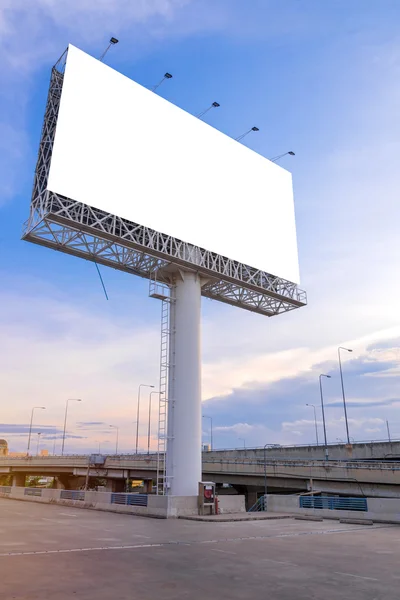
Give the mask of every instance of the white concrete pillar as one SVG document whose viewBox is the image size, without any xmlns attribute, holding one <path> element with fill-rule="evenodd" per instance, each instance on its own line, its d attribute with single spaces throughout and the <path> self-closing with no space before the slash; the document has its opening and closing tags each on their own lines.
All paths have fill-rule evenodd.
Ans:
<svg viewBox="0 0 400 600">
<path fill-rule="evenodd" d="M 175 302 L 171 310 L 171 345 L 170 362 L 174 363 L 170 370 L 168 400 L 167 478 L 168 494 L 176 496 L 198 496 L 198 484 L 202 476 L 201 447 L 201 333 L 200 329 L 201 313 L 201 279 L 196 273 L 183 272 L 176 279 Z"/>
</svg>

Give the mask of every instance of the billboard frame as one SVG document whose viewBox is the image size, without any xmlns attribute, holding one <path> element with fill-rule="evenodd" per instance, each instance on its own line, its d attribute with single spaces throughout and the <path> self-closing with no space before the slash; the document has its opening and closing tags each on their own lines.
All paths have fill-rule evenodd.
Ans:
<svg viewBox="0 0 400 600">
<path fill-rule="evenodd" d="M 306 293 L 294 283 L 226 257 L 85 204 L 47 190 L 47 185 L 62 89 L 67 49 L 52 70 L 34 180 L 29 220 L 25 224 L 22 239 L 149 279 L 156 278 L 163 282 L 163 274 L 171 265 L 200 274 L 208 280 L 202 288 L 203 296 L 267 316 L 274 316 L 307 305 Z"/>
</svg>

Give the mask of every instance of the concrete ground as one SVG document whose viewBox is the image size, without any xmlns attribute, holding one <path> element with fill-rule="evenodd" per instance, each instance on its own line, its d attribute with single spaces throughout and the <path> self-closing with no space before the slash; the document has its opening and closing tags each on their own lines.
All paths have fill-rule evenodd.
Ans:
<svg viewBox="0 0 400 600">
<path fill-rule="evenodd" d="M 337 521 L 310 522 L 287 519 L 211 523 L 183 520 L 159 520 L 88 510 L 0 499 L 0 600 L 7 600 L 72 600 L 128 600 L 231 599 L 308 600 L 312 599 L 393 600 L 399 597 L 400 575 L 400 527 L 387 525 L 362 526 L 341 524 Z"/>
</svg>

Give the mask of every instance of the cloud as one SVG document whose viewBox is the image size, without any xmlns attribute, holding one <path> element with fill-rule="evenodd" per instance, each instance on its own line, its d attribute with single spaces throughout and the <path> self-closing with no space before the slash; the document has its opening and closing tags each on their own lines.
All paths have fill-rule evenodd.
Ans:
<svg viewBox="0 0 400 600">
<path fill-rule="evenodd" d="M 0 423 L 0 435 L 11 436 L 14 438 L 26 438 L 29 434 L 30 428 L 30 424 L 14 424 Z M 32 425 L 31 434 L 33 436 L 39 433 L 41 434 L 41 440 L 59 440 L 63 433 L 63 430 L 55 426 L 41 425 Z M 80 440 L 87 439 L 83 436 L 72 434 L 67 431 L 65 434 L 65 439 L 73 439 Z"/>
<path fill-rule="evenodd" d="M 98 426 L 105 425 L 107 424 L 101 421 L 84 421 L 82 422 L 77 422 L 76 424 L 78 428 L 90 428 L 94 426 Z"/>
<path fill-rule="evenodd" d="M 28 70 L 36 68 L 45 61 L 52 60 L 53 64 L 70 41 L 91 46 L 102 43 L 105 48 L 107 40 L 105 32 L 118 36 L 129 31 L 128 46 L 134 30 L 134 37 L 140 39 L 144 32 L 139 30 L 145 26 L 148 35 L 155 26 L 167 29 L 167 25 L 173 21 L 176 12 L 186 5 L 189 0 L 148 0 L 144 1 L 118 0 L 37 0 L 27 9 L 24 0 L 3 0 L 0 9 L 1 42 L 0 49 L 3 60 L 10 68 Z"/>
<path fill-rule="evenodd" d="M 305 404 L 314 404 L 317 412 L 317 425 L 321 442 L 323 436 L 318 375 L 323 371 L 331 376 L 331 380 L 324 380 L 325 414 L 328 440 L 332 441 L 345 435 L 345 422 L 343 414 L 343 401 L 337 364 L 333 362 L 306 364 L 300 372 L 292 376 L 266 381 L 262 378 L 251 386 L 244 385 L 234 389 L 228 394 L 211 398 L 203 403 L 205 413 L 213 418 L 216 443 L 238 446 L 237 437 L 247 437 L 247 444 L 263 445 L 267 442 L 284 444 L 315 442 L 315 423 L 312 408 Z M 344 364 L 344 379 L 347 399 L 348 421 L 351 436 L 359 440 L 369 438 L 373 433 L 385 436 L 385 418 L 389 419 L 394 429 L 400 433 L 400 424 L 397 413 L 400 402 L 393 393 L 400 382 L 400 377 L 383 378 L 367 377 L 369 371 L 375 374 L 400 364 L 400 353 L 394 354 L 391 363 L 385 353 L 376 352 L 369 340 L 365 339 L 353 344 L 359 349 Z M 324 355 L 326 350 L 322 348 L 318 354 L 308 353 L 309 361 L 317 354 Z M 297 371 L 297 364 L 293 372 Z"/>
<path fill-rule="evenodd" d="M 21 185 L 21 180 L 26 181 L 25 175 L 21 177 L 21 171 L 20 166 L 22 162 L 29 153 L 29 142 L 27 134 L 22 130 L 16 128 L 8 122 L 0 122 L 0 204 L 14 196 L 16 187 Z"/>
</svg>

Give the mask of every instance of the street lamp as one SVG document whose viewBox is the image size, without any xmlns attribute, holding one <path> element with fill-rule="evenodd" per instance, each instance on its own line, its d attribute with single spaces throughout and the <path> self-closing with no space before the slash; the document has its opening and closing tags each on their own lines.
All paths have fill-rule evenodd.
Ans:
<svg viewBox="0 0 400 600">
<path fill-rule="evenodd" d="M 323 397 L 322 382 L 322 377 L 331 378 L 331 375 L 321 374 L 319 376 L 320 391 L 321 405 L 323 424 L 324 435 L 325 453 L 325 459 L 328 460 L 329 458 L 327 442 L 326 427 L 324 409 Z"/>
<path fill-rule="evenodd" d="M 388 420 L 386 418 L 386 423 L 388 436 L 388 440 L 391 444 L 391 437 L 390 433 L 389 424 Z"/>
<path fill-rule="evenodd" d="M 119 434 L 119 427 L 114 425 L 109 425 L 110 428 L 112 428 L 116 429 L 116 455 L 118 454 L 118 450 Z"/>
<path fill-rule="evenodd" d="M 36 406 L 32 408 L 30 424 L 28 440 L 27 453 L 27 455 L 29 455 L 30 445 L 31 439 L 32 427 L 34 411 L 37 409 L 44 409 L 47 407 L 40 406 Z"/>
<path fill-rule="evenodd" d="M 149 408 L 148 427 L 148 446 L 147 453 L 149 456 L 150 452 L 150 443 L 151 425 L 151 413 L 152 395 L 154 394 L 158 394 L 160 395 L 164 393 L 164 392 L 155 391 L 151 391 L 149 397 Z"/>
<path fill-rule="evenodd" d="M 136 445 L 135 443 L 136 450 L 136 454 L 138 454 L 138 446 L 139 426 L 139 422 L 140 402 L 140 398 L 141 388 L 144 387 L 154 388 L 154 385 L 144 384 L 140 384 L 138 390 L 137 412 L 137 418 L 136 425 L 137 423 L 136 434 Z"/>
<path fill-rule="evenodd" d="M 203 415 L 203 418 L 210 419 L 210 438 L 211 452 L 213 449 L 213 421 L 211 416 L 209 416 Z"/>
<path fill-rule="evenodd" d="M 101 444 L 105 444 L 110 442 L 107 440 L 94 440 L 97 444 L 98 442 L 98 452 L 100 455 L 101 451 Z"/>
<path fill-rule="evenodd" d="M 317 420 L 316 413 L 316 409 L 315 405 L 311 404 L 306 404 L 306 406 L 313 407 L 314 411 L 314 419 L 315 425 L 316 437 L 317 447 L 319 444 L 318 435 Z"/>
<path fill-rule="evenodd" d="M 346 403 L 344 385 L 343 381 L 343 377 L 341 361 L 340 350 L 344 350 L 348 352 L 352 352 L 352 349 L 345 348 L 343 347 L 339 347 L 338 350 L 338 355 L 340 371 L 343 402 L 344 407 L 345 423 L 346 425 L 347 441 L 350 446 L 349 428 L 348 425 Z"/>
<path fill-rule="evenodd" d="M 245 439 L 243 438 L 238 438 L 238 440 L 243 441 L 243 446 L 245 450 L 246 448 Z"/>
<path fill-rule="evenodd" d="M 39 454 L 39 448 L 41 432 L 38 432 L 37 435 L 38 436 L 37 439 L 37 449 L 36 456 L 40 455 Z"/>
<path fill-rule="evenodd" d="M 83 400 L 79 399 L 67 399 L 66 402 L 65 414 L 64 423 L 63 435 L 62 442 L 62 446 L 61 455 L 65 454 L 64 453 L 65 438 L 66 432 L 66 428 L 68 409 L 68 405 L 70 401 L 75 401 L 80 402 Z"/>
<path fill-rule="evenodd" d="M 267 476 L 266 457 L 266 449 L 270 444 L 268 444 L 268 443 L 264 445 L 264 510 L 266 509 L 266 505 L 267 487 Z"/>
</svg>

